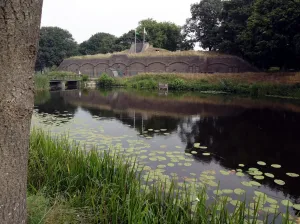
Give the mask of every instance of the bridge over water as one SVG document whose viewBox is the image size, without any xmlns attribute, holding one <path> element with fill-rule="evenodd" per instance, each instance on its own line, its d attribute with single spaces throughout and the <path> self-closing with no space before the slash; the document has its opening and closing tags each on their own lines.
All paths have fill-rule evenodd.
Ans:
<svg viewBox="0 0 300 224">
<path fill-rule="evenodd" d="M 60 90 L 65 90 L 65 89 L 70 87 L 74 88 L 78 88 L 80 84 L 81 77 L 78 75 L 70 75 L 58 76 L 52 75 L 54 76 L 49 76 L 50 89 L 53 90 L 53 89 L 55 90 L 59 89 Z"/>
</svg>

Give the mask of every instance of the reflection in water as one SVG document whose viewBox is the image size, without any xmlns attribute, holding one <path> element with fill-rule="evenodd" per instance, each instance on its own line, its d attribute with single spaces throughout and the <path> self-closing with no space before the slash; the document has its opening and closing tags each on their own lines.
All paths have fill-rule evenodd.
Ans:
<svg viewBox="0 0 300 224">
<path fill-rule="evenodd" d="M 221 189 L 232 189 L 241 188 L 247 190 L 247 195 L 251 196 L 252 189 L 247 188 L 241 182 L 257 180 L 245 171 L 245 177 L 237 177 L 233 171 L 228 177 L 220 174 L 219 170 L 236 170 L 240 164 L 246 164 L 241 170 L 246 171 L 251 167 L 257 167 L 264 173 L 274 174 L 276 179 L 284 180 L 286 184 L 281 186 L 274 183 L 274 179 L 267 177 L 259 181 L 262 186 L 255 188 L 279 200 L 288 198 L 295 203 L 300 203 L 300 178 L 291 178 L 287 176 L 286 172 L 300 173 L 300 168 L 297 164 L 300 153 L 300 126 L 300 105 L 296 102 L 283 102 L 279 100 L 256 100 L 241 98 L 196 95 L 191 93 L 173 94 L 162 96 L 156 93 L 117 91 L 76 91 L 54 92 L 50 95 L 36 96 L 35 113 L 33 119 L 33 124 L 49 128 L 54 132 L 58 133 L 69 131 L 70 137 L 76 140 L 84 141 L 87 147 L 96 143 L 103 149 L 112 144 L 121 148 L 126 148 L 126 155 L 138 155 L 145 164 L 153 169 L 162 164 L 166 164 L 166 174 L 176 173 L 178 177 L 186 180 L 207 170 L 212 170 L 220 184 Z M 199 150 L 193 156 L 189 153 L 195 151 L 194 142 L 208 147 L 208 150 Z M 282 169 L 275 169 L 269 166 L 276 163 L 282 165 Z M 267 166 L 259 166 L 256 161 L 266 161 Z M 209 152 L 212 156 L 204 156 L 202 152 Z M 164 128 L 168 131 L 160 131 Z M 214 190 L 213 186 L 209 190 Z"/>
</svg>

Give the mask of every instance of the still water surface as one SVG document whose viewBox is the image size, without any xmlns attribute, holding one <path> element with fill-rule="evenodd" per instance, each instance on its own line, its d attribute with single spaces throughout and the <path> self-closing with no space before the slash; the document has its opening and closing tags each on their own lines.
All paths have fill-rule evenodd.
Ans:
<svg viewBox="0 0 300 224">
<path fill-rule="evenodd" d="M 139 162 L 145 165 L 146 170 L 150 173 L 150 182 L 157 180 L 157 176 L 165 178 L 175 177 L 180 182 L 205 184 L 208 189 L 208 193 L 211 198 L 215 197 L 216 189 L 224 190 L 222 194 L 230 197 L 234 204 L 246 196 L 249 202 L 254 202 L 261 193 L 266 194 L 267 199 L 261 209 L 261 213 L 268 211 L 272 214 L 279 205 L 279 210 L 286 211 L 281 200 L 287 200 L 296 205 L 289 209 L 295 220 L 300 202 L 300 177 L 289 177 L 286 173 L 300 174 L 300 102 L 272 99 L 255 99 L 226 96 L 212 96 L 187 93 L 171 93 L 167 95 L 154 92 L 140 92 L 120 90 L 112 91 L 93 90 L 89 91 L 70 90 L 62 92 L 40 93 L 35 96 L 35 108 L 32 122 L 34 126 L 42 127 L 54 133 L 68 133 L 71 139 L 80 141 L 88 149 L 96 144 L 101 151 L 110 148 L 121 150 L 124 155 L 129 157 L 136 156 Z M 278 164 L 282 168 L 273 168 L 271 164 Z M 274 180 L 281 180 L 278 185 Z M 249 168 L 256 171 L 248 172 Z M 262 165 L 257 164 L 260 160 Z"/>
</svg>

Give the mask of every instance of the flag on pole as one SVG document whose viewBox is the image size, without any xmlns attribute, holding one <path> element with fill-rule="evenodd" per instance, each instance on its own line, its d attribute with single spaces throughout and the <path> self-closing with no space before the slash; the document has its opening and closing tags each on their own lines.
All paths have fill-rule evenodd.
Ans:
<svg viewBox="0 0 300 224">
<path fill-rule="evenodd" d="M 147 35 L 147 33 L 145 27 L 144 28 L 144 34 Z"/>
</svg>

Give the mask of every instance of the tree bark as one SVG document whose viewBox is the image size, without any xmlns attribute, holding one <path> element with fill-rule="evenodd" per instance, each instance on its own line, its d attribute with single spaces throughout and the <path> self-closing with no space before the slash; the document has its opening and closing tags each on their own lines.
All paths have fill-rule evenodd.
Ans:
<svg viewBox="0 0 300 224">
<path fill-rule="evenodd" d="M 0 224 L 21 224 L 26 223 L 26 199 L 27 177 L 27 167 L 30 127 L 34 97 L 34 87 L 33 83 L 34 67 L 37 52 L 42 6 L 43 0 L 0 0 Z"/>
</svg>

